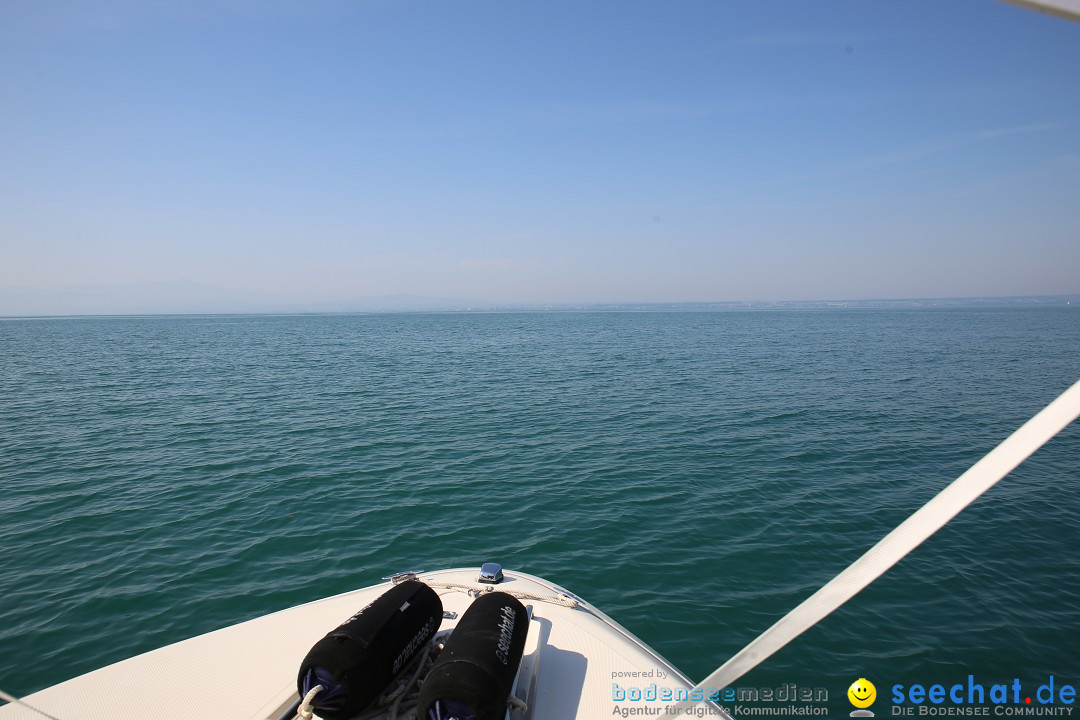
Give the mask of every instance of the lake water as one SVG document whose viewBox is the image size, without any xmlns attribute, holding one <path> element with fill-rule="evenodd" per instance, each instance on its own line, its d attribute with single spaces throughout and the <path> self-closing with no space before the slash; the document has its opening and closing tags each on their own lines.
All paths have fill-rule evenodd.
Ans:
<svg viewBox="0 0 1080 720">
<path fill-rule="evenodd" d="M 850 562 L 1080 376 L 1080 310 L 1003 307 L 999 309 L 439 314 L 33 319 L 0 322 L 0 688 L 20 695 L 155 647 L 279 609 L 374 582 L 393 571 L 477 565 L 488 560 L 548 578 L 599 606 L 696 680 L 704 676 Z M 748 686 L 825 686 L 839 715 L 851 709 L 842 695 L 854 678 L 873 678 L 882 697 L 893 683 L 1008 682 L 1080 681 L 1080 428 L 1073 426 L 860 596 L 739 682 Z"/>
</svg>

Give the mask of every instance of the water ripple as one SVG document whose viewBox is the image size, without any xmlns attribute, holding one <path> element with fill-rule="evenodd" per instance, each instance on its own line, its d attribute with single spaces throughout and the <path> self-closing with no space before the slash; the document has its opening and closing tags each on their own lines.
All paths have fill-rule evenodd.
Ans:
<svg viewBox="0 0 1080 720">
<path fill-rule="evenodd" d="M 118 318 L 0 322 L 0 688 L 25 693 L 144 650 L 291 605 L 374 582 L 388 571 L 476 564 L 490 559 L 558 581 L 594 602 L 692 676 L 702 676 L 823 583 L 1080 375 L 1080 315 L 1073 310 L 931 311 Z M 1079 432 L 1073 427 L 854 601 L 746 678 L 747 685 L 845 685 L 859 675 L 929 683 L 941 672 L 1011 678 L 1080 675 L 1068 630 L 1080 627 Z"/>
</svg>

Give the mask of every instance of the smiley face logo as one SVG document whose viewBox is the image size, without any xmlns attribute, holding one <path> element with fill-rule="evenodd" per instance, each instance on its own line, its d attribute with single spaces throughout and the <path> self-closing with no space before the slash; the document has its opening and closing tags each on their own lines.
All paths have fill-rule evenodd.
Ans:
<svg viewBox="0 0 1080 720">
<path fill-rule="evenodd" d="M 873 704 L 876 698 L 876 688 L 871 682 L 864 678 L 860 678 L 851 685 L 848 690 L 847 695 L 853 706 L 861 709 L 866 708 Z"/>
</svg>

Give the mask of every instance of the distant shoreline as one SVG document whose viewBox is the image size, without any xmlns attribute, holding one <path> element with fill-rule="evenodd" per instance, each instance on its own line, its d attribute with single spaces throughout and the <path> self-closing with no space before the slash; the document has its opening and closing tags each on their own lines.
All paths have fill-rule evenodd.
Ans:
<svg viewBox="0 0 1080 720">
<path fill-rule="evenodd" d="M 844 300 L 682 302 L 600 303 L 462 303 L 459 307 L 445 301 L 434 302 L 425 307 L 421 299 L 399 306 L 375 303 L 367 307 L 361 300 L 353 307 L 308 309 L 290 307 L 235 310 L 164 310 L 117 312 L 89 312 L 0 314 L 0 319 L 48 319 L 77 318 L 278 316 L 382 314 L 417 314 L 424 313 L 453 314 L 575 312 L 719 312 L 764 311 L 916 309 L 1043 308 L 1080 307 L 1080 295 L 1044 296 Z"/>
</svg>

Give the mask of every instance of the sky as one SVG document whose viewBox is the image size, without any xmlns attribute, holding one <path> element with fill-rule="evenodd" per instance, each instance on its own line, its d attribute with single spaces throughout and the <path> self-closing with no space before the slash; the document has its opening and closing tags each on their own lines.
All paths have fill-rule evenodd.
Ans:
<svg viewBox="0 0 1080 720">
<path fill-rule="evenodd" d="M 0 8 L 0 314 L 50 312 L 60 297 L 92 309 L 94 296 L 124 296 L 128 311 L 168 309 L 198 299 L 206 310 L 327 303 L 399 295 L 512 303 L 682 302 L 1080 294 L 1080 24 L 991 0 L 591 1 L 238 0 L 9 2 Z"/>
</svg>

